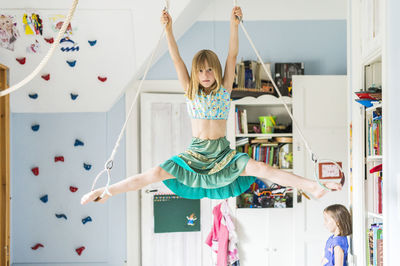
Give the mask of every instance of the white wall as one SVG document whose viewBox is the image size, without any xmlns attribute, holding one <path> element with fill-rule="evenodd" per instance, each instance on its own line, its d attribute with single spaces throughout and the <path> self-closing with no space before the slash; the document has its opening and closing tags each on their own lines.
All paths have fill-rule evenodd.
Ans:
<svg viewBox="0 0 400 266">
<path fill-rule="evenodd" d="M 262 0 L 240 1 L 240 0 L 236 3 L 242 8 L 244 15 L 244 20 L 335 20 L 337 19 L 346 20 L 347 16 L 347 0 L 291 0 Z M 213 1 L 202 13 L 198 20 L 202 21 L 217 20 L 217 21 L 229 19 L 229 15 L 233 4 L 233 0 L 219 0 L 217 1 Z"/>
</svg>

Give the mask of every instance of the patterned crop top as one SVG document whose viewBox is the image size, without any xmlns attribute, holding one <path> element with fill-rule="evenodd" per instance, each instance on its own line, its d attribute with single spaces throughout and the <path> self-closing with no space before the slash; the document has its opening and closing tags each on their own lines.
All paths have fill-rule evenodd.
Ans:
<svg viewBox="0 0 400 266">
<path fill-rule="evenodd" d="M 230 94 L 227 90 L 221 87 L 214 96 L 211 93 L 208 95 L 201 91 L 199 96 L 197 93 L 194 100 L 189 100 L 187 97 L 187 110 L 191 118 L 196 119 L 219 120 L 227 120 L 228 118 L 231 103 Z"/>
</svg>

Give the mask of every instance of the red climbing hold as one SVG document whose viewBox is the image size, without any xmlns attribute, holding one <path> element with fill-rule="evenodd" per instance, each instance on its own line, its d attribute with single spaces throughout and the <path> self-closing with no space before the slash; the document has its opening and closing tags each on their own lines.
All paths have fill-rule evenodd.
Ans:
<svg viewBox="0 0 400 266">
<path fill-rule="evenodd" d="M 41 76 L 43 79 L 47 81 L 50 80 L 50 74 L 45 74 Z"/>
<path fill-rule="evenodd" d="M 49 38 L 44 38 L 44 40 L 48 43 L 52 44 L 54 41 L 53 37 Z"/>
<path fill-rule="evenodd" d="M 31 169 L 32 173 L 36 176 L 40 175 L 39 174 L 39 168 L 37 167 L 35 167 Z"/>
<path fill-rule="evenodd" d="M 75 192 L 79 189 L 77 187 L 71 186 L 69 188 L 71 192 Z"/>
<path fill-rule="evenodd" d="M 85 247 L 83 246 L 78 248 L 77 247 L 76 251 L 79 256 L 81 255 L 81 254 L 85 249 Z"/>
<path fill-rule="evenodd" d="M 38 243 L 32 247 L 31 248 L 32 250 L 36 250 L 40 248 L 43 248 L 45 246 L 40 243 Z"/>
<path fill-rule="evenodd" d="M 54 159 L 55 162 L 60 162 L 58 161 L 63 162 L 64 162 L 64 157 L 62 156 L 56 156 Z"/>
<path fill-rule="evenodd" d="M 101 82 L 105 82 L 107 79 L 107 77 L 98 76 L 98 78 Z"/>
<path fill-rule="evenodd" d="M 21 58 L 16 58 L 16 62 L 17 61 L 22 65 L 24 65 L 26 62 L 26 57 L 19 57 Z"/>
</svg>

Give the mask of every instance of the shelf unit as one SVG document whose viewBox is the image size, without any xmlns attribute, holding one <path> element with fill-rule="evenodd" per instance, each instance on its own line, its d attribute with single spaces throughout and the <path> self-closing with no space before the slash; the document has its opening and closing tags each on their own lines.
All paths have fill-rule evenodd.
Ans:
<svg viewBox="0 0 400 266">
<path fill-rule="evenodd" d="M 268 133 L 264 134 L 260 133 L 253 133 L 249 132 L 248 134 L 238 133 L 236 127 L 237 122 L 236 119 L 236 110 L 241 110 L 246 109 L 248 123 L 253 124 L 259 124 L 258 116 L 272 115 L 277 117 L 276 124 L 291 125 L 291 120 L 284 107 L 282 104 L 282 100 L 288 105 L 291 110 L 292 100 L 290 97 L 283 97 L 281 100 L 275 96 L 269 95 L 263 95 L 257 98 L 251 97 L 247 97 L 232 101 L 230 119 L 228 120 L 227 135 L 233 149 L 236 149 L 236 140 L 243 138 L 249 138 L 249 143 L 252 139 L 257 138 L 268 139 L 268 141 L 272 141 L 276 138 L 282 137 L 293 138 L 293 133 L 290 126 L 288 127 L 290 131 L 285 133 Z M 290 196 L 292 200 L 292 202 L 289 206 L 293 207 L 293 203 L 296 198 L 292 195 L 296 195 L 297 191 L 291 188 Z M 292 166 L 281 170 L 289 172 L 293 172 Z M 275 146 L 274 154 L 278 152 Z M 239 204 L 237 203 L 236 207 L 240 209 Z M 269 153 L 271 150 L 265 152 Z M 291 143 L 290 147 L 292 147 Z"/>
</svg>

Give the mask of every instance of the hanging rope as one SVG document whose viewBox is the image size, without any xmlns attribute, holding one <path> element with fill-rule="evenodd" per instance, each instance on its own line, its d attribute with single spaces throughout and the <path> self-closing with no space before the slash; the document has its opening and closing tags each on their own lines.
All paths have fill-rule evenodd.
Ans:
<svg viewBox="0 0 400 266">
<path fill-rule="evenodd" d="M 113 166 L 113 162 L 123 136 L 134 107 L 136 103 L 144 81 L 145 80 L 151 65 L 156 52 L 158 50 L 165 33 L 165 27 L 164 27 L 156 46 L 152 53 L 150 58 L 145 69 L 143 76 L 140 82 L 134 99 L 131 105 L 127 116 L 114 147 L 109 158 L 105 164 L 103 169 L 96 177 L 92 185 L 91 191 L 93 191 L 97 182 L 101 175 L 107 172 L 107 183 L 101 196 L 97 197 L 94 201 L 98 201 L 103 198 L 106 194 L 112 196 L 108 189 L 111 181 L 111 170 Z M 166 4 L 164 10 L 169 11 L 169 0 L 164 1 Z"/>
<path fill-rule="evenodd" d="M 325 189 L 330 191 L 331 190 L 321 183 L 319 176 L 319 172 L 318 165 L 323 162 L 332 163 L 337 166 L 340 172 L 341 176 L 341 184 L 343 185 L 345 181 L 345 176 L 343 171 L 339 164 L 333 160 L 325 159 L 319 159 L 315 153 L 313 152 L 299 127 L 297 122 L 289 108 L 283 99 L 281 93 L 267 68 L 264 63 L 250 36 L 249 35 L 243 23 L 242 18 L 238 18 L 240 22 L 240 25 L 243 31 L 255 53 L 264 70 L 267 74 L 275 89 L 279 96 L 278 98 L 284 106 L 287 112 L 292 120 L 293 124 L 300 136 L 309 154 L 310 158 L 314 164 L 314 177 L 317 182 L 321 186 Z M 233 0 L 235 6 L 237 6 L 237 0 Z"/>
<path fill-rule="evenodd" d="M 80 0 L 74 0 L 72 5 L 66 18 L 56 38 L 56 39 L 45 56 L 40 63 L 33 72 L 21 81 L 18 83 L 7 89 L 0 92 L 0 97 L 3 96 L 7 95 L 21 88 L 21 87 L 25 85 L 29 82 L 42 70 L 54 53 L 56 49 L 59 45 L 61 38 L 63 37 L 68 26 L 69 25 L 74 13 L 79 1 Z"/>
</svg>

